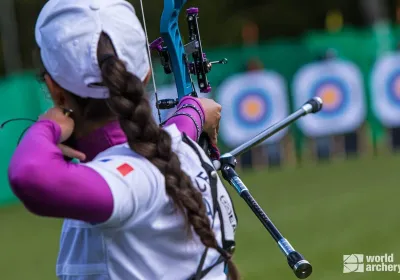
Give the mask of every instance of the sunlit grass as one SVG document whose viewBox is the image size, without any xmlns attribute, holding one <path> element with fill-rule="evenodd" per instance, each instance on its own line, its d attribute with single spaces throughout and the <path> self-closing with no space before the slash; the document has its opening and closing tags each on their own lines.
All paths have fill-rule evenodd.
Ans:
<svg viewBox="0 0 400 280">
<path fill-rule="evenodd" d="M 292 168 L 284 171 L 242 172 L 242 179 L 248 186 L 254 196 L 282 233 L 300 253 L 304 255 L 313 265 L 315 273 L 308 279 L 323 280 L 350 279 L 384 280 L 397 279 L 398 274 L 392 272 L 376 273 L 343 274 L 343 255 L 355 253 L 374 254 L 395 253 L 395 264 L 400 263 L 400 244 L 399 240 L 400 222 L 398 217 L 400 212 L 400 157 L 385 156 L 375 159 L 352 160 L 319 165 L 310 165 L 296 169 Z M 0 232 L 1 248 L 0 255 L 1 279 L 14 280 L 46 280 L 55 279 L 55 265 L 61 221 L 34 217 L 19 206 L 12 206 L 0 210 L 1 227 Z M 239 220 L 235 259 L 245 279 L 287 280 L 296 279 L 289 268 L 284 257 L 273 240 L 244 202 L 232 192 Z"/>
</svg>

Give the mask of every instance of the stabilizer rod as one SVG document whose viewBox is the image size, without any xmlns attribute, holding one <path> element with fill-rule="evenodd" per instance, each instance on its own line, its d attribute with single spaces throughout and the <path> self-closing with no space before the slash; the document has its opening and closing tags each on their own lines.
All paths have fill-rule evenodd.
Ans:
<svg viewBox="0 0 400 280">
<path fill-rule="evenodd" d="M 235 157 L 242 154 L 273 135 L 302 117 L 311 113 L 317 113 L 322 109 L 323 103 L 321 99 L 317 97 L 310 100 L 306 103 L 298 110 L 283 120 L 267 129 L 251 140 L 241 145 L 232 151 L 221 156 L 220 160 L 214 162 L 214 166 L 221 171 L 223 177 L 237 192 L 243 199 L 277 243 L 282 252 L 286 256 L 289 267 L 291 268 L 298 279 L 306 279 L 312 274 L 312 266 L 300 253 L 295 250 L 289 242 L 280 232 L 254 198 L 235 170 L 236 164 L 237 162 Z"/>
</svg>

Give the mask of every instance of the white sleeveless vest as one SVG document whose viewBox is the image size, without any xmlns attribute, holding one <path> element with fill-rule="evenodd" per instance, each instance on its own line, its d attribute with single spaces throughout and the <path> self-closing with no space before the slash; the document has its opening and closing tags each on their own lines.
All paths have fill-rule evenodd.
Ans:
<svg viewBox="0 0 400 280">
<path fill-rule="evenodd" d="M 99 173 L 107 182 L 112 192 L 114 200 L 114 211 L 109 220 L 102 224 L 94 225 L 74 220 L 65 220 L 62 231 L 56 271 L 59 279 L 68 280 L 188 280 L 195 275 L 205 249 L 195 232 L 192 239 L 189 239 L 184 228 L 183 216 L 175 212 L 172 201 L 166 193 L 164 177 L 157 168 L 144 158 L 131 151 L 126 143 L 111 148 L 98 155 L 92 162 L 85 164 Z M 209 177 L 196 152 L 182 140 L 182 135 L 174 124 L 166 128 L 173 140 L 173 149 L 178 155 L 182 168 L 192 179 L 194 186 L 202 193 L 204 202 L 218 242 L 221 247 L 225 248 L 226 240 L 233 242 L 237 221 L 233 206 L 228 193 L 219 178 L 217 178 L 217 195 L 218 207 L 214 207 Z M 211 269 L 202 279 L 227 280 L 223 261 Z M 215 249 L 208 249 L 203 266 L 204 269 L 211 267 L 220 259 L 220 254 Z M 212 163 L 201 150 L 202 159 L 212 166 Z M 220 214 L 213 213 L 215 208 L 220 208 Z"/>
</svg>

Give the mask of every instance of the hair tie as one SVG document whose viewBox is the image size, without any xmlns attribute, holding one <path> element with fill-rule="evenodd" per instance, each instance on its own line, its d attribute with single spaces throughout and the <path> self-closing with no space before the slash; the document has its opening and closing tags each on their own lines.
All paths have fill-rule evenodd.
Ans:
<svg viewBox="0 0 400 280">
<path fill-rule="evenodd" d="M 104 54 L 106 55 L 102 55 L 99 60 L 99 67 L 102 68 L 102 67 L 105 62 L 111 58 L 115 57 L 115 55 L 111 54 Z"/>
</svg>

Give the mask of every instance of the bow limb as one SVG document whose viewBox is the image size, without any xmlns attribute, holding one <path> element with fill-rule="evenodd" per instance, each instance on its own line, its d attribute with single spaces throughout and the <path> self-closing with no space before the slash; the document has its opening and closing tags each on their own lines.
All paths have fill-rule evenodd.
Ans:
<svg viewBox="0 0 400 280">
<path fill-rule="evenodd" d="M 187 0 L 164 0 L 164 9 L 161 17 L 160 28 L 161 37 L 165 43 L 169 56 L 171 69 L 174 75 L 179 100 L 188 95 L 198 96 L 197 95 L 194 90 L 190 74 L 188 60 L 182 38 L 179 29 L 179 15 L 183 7 L 186 4 Z"/>
</svg>

